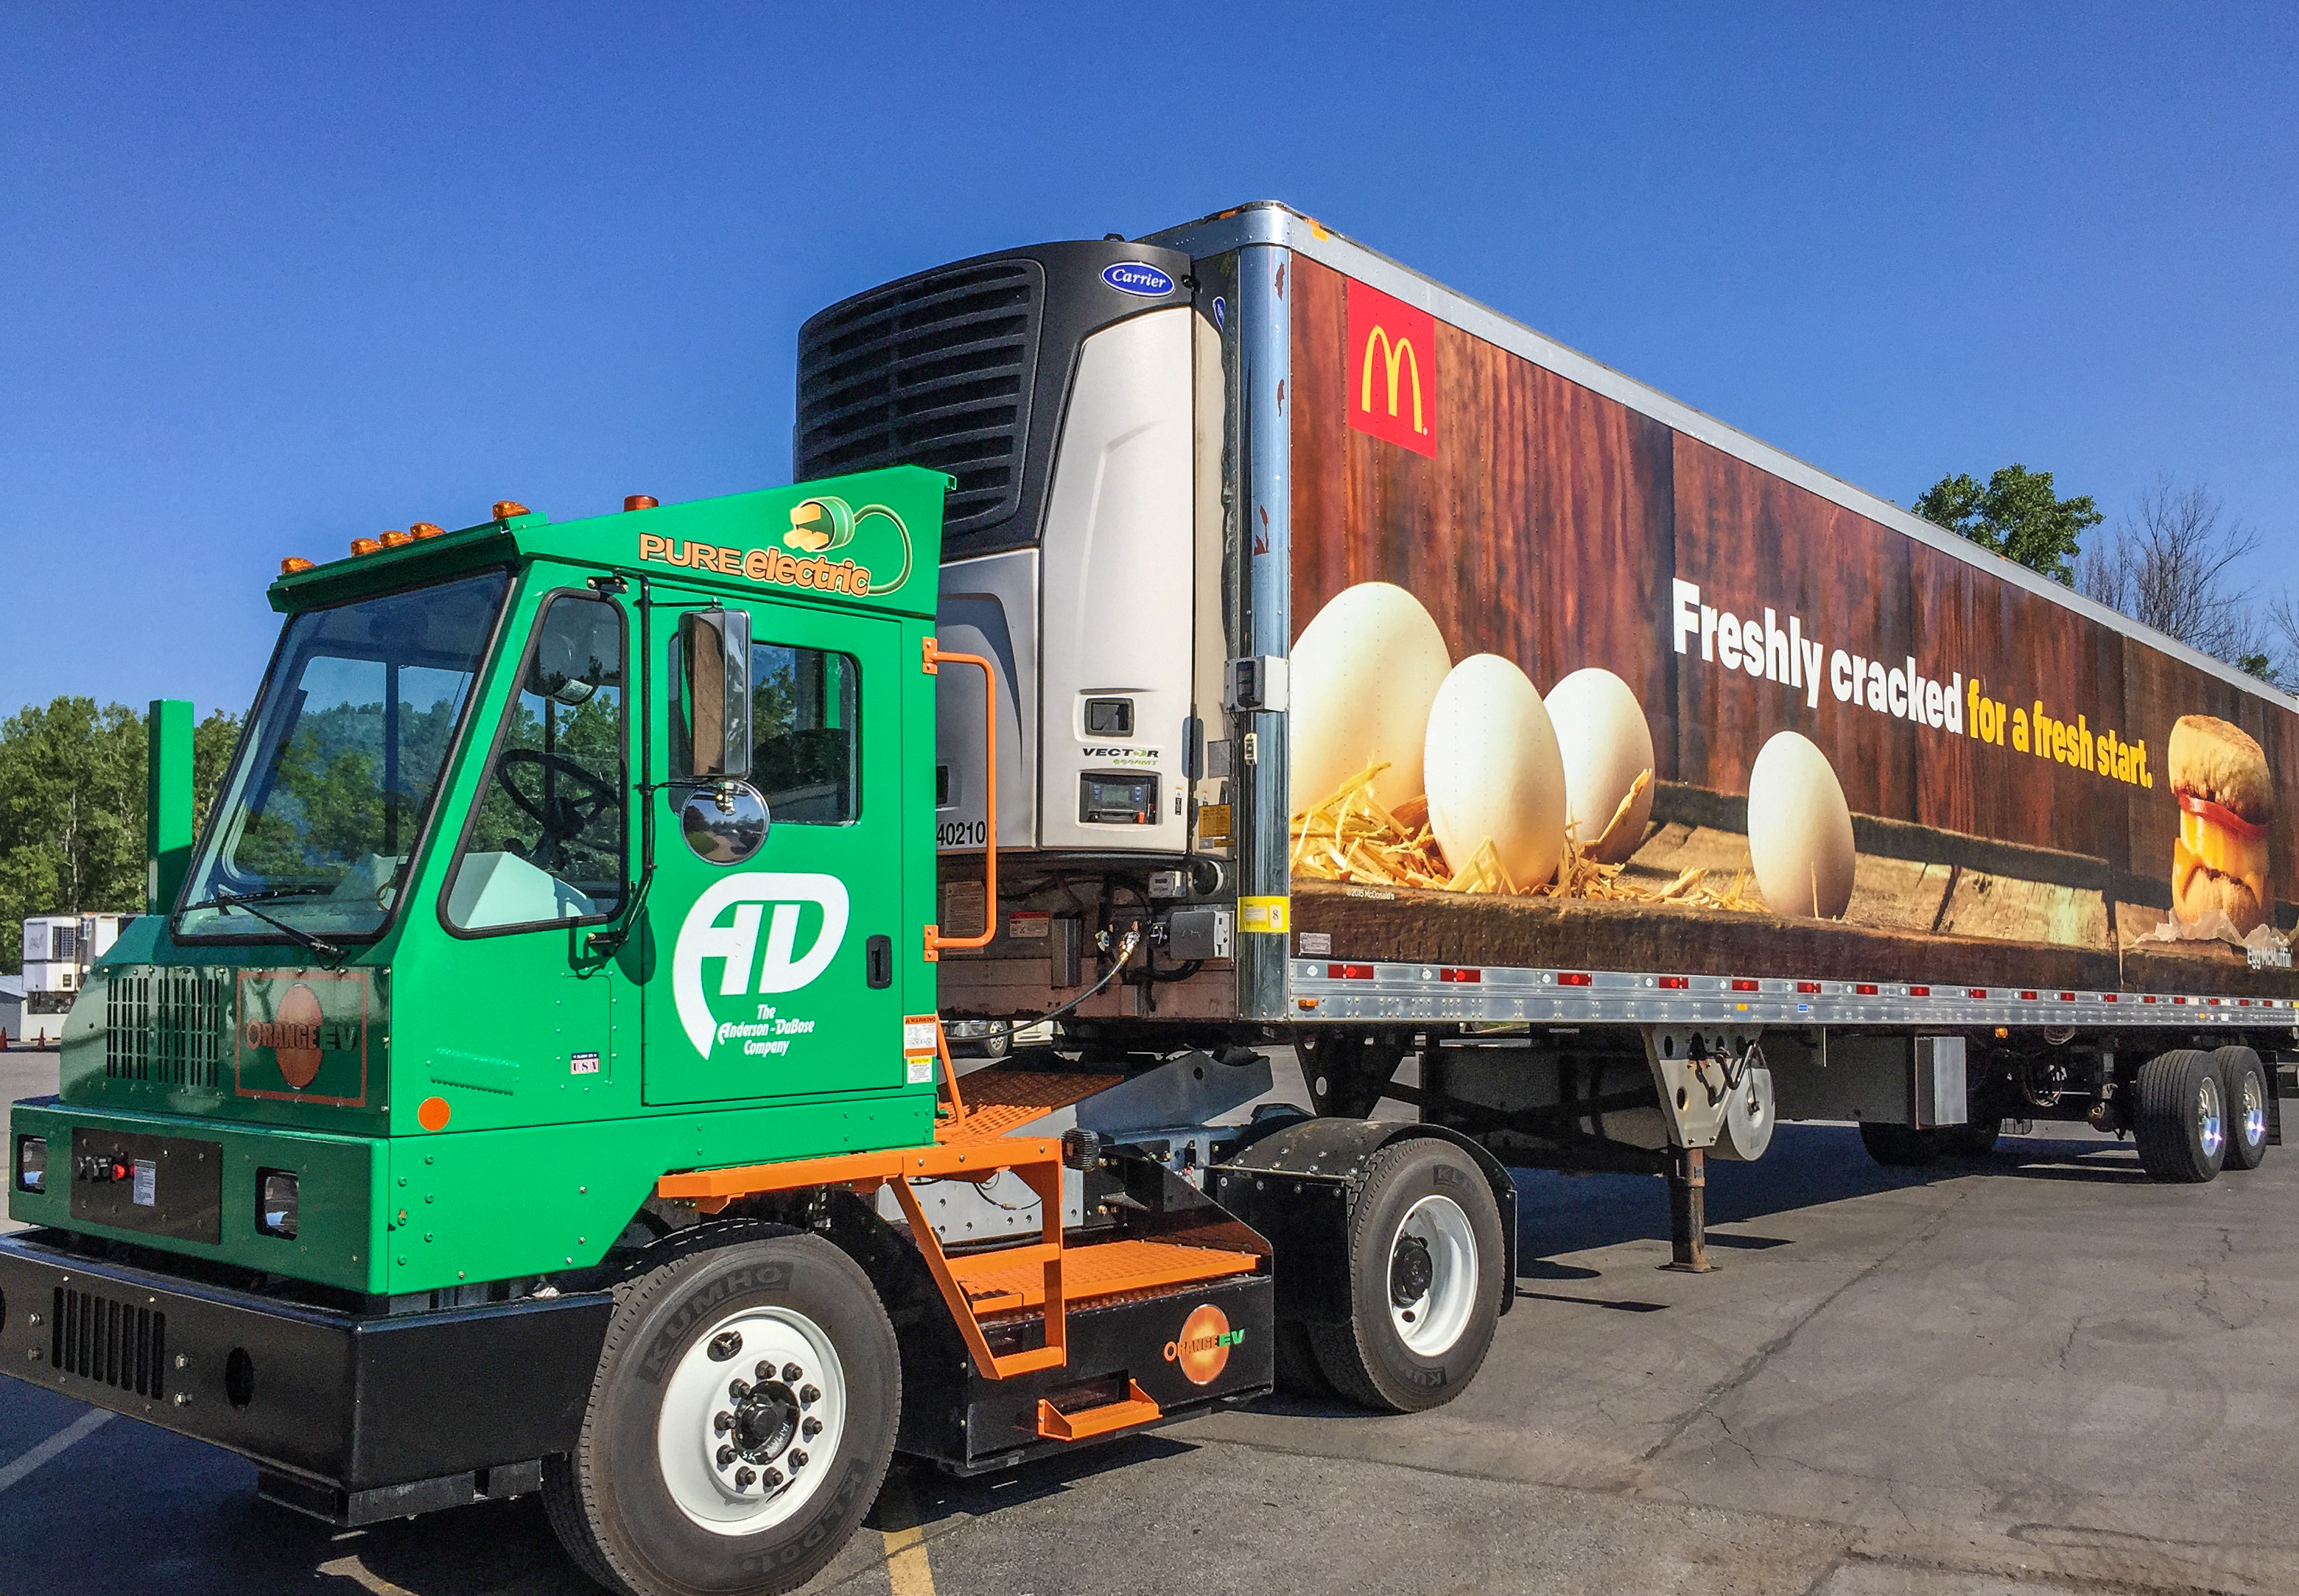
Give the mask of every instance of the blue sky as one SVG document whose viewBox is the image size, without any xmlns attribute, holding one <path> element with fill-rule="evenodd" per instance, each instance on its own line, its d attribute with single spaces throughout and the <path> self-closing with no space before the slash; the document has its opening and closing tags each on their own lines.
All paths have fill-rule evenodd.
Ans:
<svg viewBox="0 0 2299 1596">
<path fill-rule="evenodd" d="M 2299 13 L 2286 7 L 1855 7 L 964 6 L 109 7 L 0 3 L 0 715 L 63 692 L 244 707 L 276 631 L 261 593 L 284 553 L 331 558 L 351 539 L 423 518 L 464 525 L 506 496 L 561 517 L 610 509 L 633 491 L 676 500 L 787 481 L 795 329 L 811 310 L 896 274 L 1022 241 L 1150 231 L 1250 197 L 1281 198 L 1605 361 L 1902 503 L 1945 472 L 2023 461 L 2116 512 L 2159 470 L 2206 482 L 2268 541 L 2245 580 L 2269 592 L 2299 581 Z"/>
</svg>

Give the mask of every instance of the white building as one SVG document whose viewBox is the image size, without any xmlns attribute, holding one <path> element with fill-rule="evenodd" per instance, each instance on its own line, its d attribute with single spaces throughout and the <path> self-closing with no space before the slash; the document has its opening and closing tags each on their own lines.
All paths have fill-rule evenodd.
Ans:
<svg viewBox="0 0 2299 1596">
<path fill-rule="evenodd" d="M 100 913 L 92 914 L 32 916 L 22 922 L 21 1005 L 17 1026 L 9 1030 L 10 1037 L 54 1045 L 61 1037 L 63 1021 L 94 962 L 111 947 L 133 914 Z"/>
</svg>

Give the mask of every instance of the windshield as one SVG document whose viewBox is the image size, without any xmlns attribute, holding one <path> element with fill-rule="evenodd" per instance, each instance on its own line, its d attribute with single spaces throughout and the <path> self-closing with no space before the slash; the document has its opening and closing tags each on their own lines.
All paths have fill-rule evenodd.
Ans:
<svg viewBox="0 0 2299 1596">
<path fill-rule="evenodd" d="M 187 890 L 178 936 L 282 937 L 264 918 L 321 937 L 372 935 L 388 917 L 468 701 L 509 577 L 494 574 L 303 614 L 290 623 Z M 233 897 L 246 897 L 261 914 L 220 906 Z"/>
</svg>

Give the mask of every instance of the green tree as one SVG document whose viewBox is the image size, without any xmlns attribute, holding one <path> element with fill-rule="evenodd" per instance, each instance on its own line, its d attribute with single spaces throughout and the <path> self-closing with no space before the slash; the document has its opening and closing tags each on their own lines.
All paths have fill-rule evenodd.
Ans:
<svg viewBox="0 0 2299 1596">
<path fill-rule="evenodd" d="M 21 922 L 28 915 L 141 910 L 144 894 L 146 748 L 144 715 L 120 704 L 99 707 L 92 699 L 67 695 L 0 721 L 0 968 L 12 972 L 21 969 Z M 195 797 L 203 818 L 237 732 L 237 717 L 218 712 L 195 728 Z"/>
<path fill-rule="evenodd" d="M 2051 472 L 2032 472 L 2015 462 L 1996 471 L 1984 486 L 1967 473 L 1942 478 L 1914 501 L 1914 513 L 2008 558 L 2068 585 L 2075 583 L 2074 562 L 2082 533 L 2104 519 L 2090 495 L 2057 498 Z"/>
</svg>

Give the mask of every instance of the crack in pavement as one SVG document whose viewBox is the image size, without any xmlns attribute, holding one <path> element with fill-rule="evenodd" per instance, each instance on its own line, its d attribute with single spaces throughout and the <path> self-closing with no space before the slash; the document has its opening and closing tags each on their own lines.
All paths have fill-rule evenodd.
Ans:
<svg viewBox="0 0 2299 1596">
<path fill-rule="evenodd" d="M 1959 1189 L 1920 1232 L 1891 1248 L 1820 1299 L 1783 1332 L 1764 1344 L 1731 1374 L 1708 1389 L 1659 1440 L 1637 1458 L 1639 1469 L 1673 1444 L 1705 1414 L 1754 1378 L 1774 1357 L 1787 1349 L 1805 1328 L 1849 1291 L 1871 1278 L 1909 1249 L 1921 1246 L 1935 1237 L 1971 1195 L 1970 1189 Z"/>
</svg>

